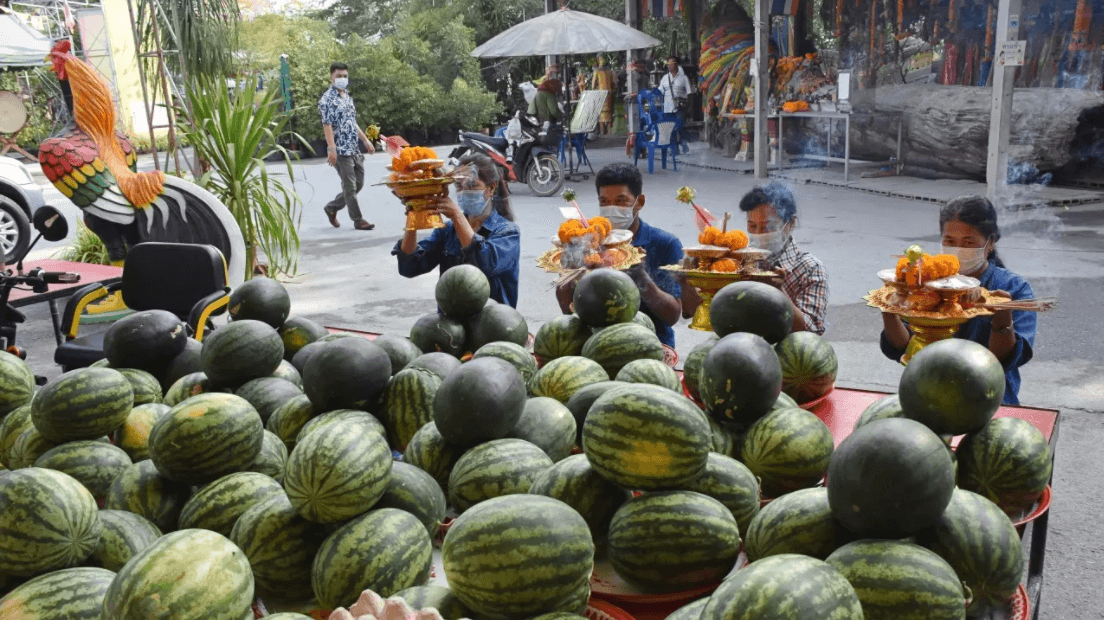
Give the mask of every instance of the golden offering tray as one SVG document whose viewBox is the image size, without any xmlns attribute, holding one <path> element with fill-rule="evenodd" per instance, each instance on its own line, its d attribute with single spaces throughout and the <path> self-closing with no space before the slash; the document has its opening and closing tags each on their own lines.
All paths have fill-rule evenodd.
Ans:
<svg viewBox="0 0 1104 620">
<path fill-rule="evenodd" d="M 881 288 L 873 290 L 863 298 L 868 306 L 897 315 L 909 324 L 913 334 L 900 361 L 905 366 L 912 357 L 926 346 L 935 342 L 954 337 L 961 325 L 973 318 L 992 315 L 993 311 L 983 307 L 962 307 L 962 296 L 970 292 L 975 298 L 970 303 L 996 305 L 1006 302 L 1006 298 L 994 295 L 980 286 L 972 288 L 928 288 L 910 289 L 901 283 L 891 282 Z M 907 308 L 899 304 L 902 295 L 923 290 L 936 291 L 942 300 L 936 310 L 927 311 Z"/>
<path fill-rule="evenodd" d="M 441 228 L 445 225 L 440 215 L 429 211 L 444 197 L 448 196 L 449 186 L 453 181 L 452 176 L 431 176 L 433 177 L 389 179 L 375 185 L 387 185 L 407 208 L 407 219 L 404 229 L 408 231 Z M 423 160 L 411 164 L 411 168 L 423 162 L 437 162 L 441 160 Z"/>
<path fill-rule="evenodd" d="M 713 331 L 710 320 L 710 308 L 713 297 L 723 288 L 731 283 L 744 280 L 761 282 L 777 286 L 781 283 L 781 275 L 775 272 L 751 268 L 748 264 L 736 272 L 718 272 L 684 267 L 677 265 L 667 265 L 660 268 L 682 276 L 686 278 L 688 284 L 698 289 L 701 300 L 689 328 L 701 331 Z"/>
<path fill-rule="evenodd" d="M 635 246 L 622 244 L 605 250 L 601 254 L 603 258 L 603 267 L 609 267 L 614 269 L 623 270 L 638 264 L 644 260 L 645 254 L 644 250 Z M 560 248 L 554 248 L 537 257 L 537 265 L 549 273 L 556 273 L 560 274 L 583 268 L 569 268 L 561 266 L 561 258 L 564 251 Z"/>
</svg>

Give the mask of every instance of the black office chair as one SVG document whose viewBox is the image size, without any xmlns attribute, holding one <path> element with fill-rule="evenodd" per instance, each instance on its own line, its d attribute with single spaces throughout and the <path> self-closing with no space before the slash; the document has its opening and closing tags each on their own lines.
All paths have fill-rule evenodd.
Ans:
<svg viewBox="0 0 1104 620">
<path fill-rule="evenodd" d="M 136 245 L 128 252 L 121 280 L 108 286 L 98 283 L 81 288 L 68 299 L 63 317 L 66 341 L 56 349 L 54 359 L 65 371 L 86 367 L 104 358 L 103 341 L 105 331 L 78 335 L 82 312 L 86 306 L 116 291 L 121 291 L 122 298 L 127 307 L 135 311 L 164 310 L 174 313 L 188 324 L 192 337 L 201 342 L 209 326 L 209 319 L 224 312 L 229 302 L 229 288 L 226 262 L 221 252 L 212 245 L 148 242 Z"/>
</svg>

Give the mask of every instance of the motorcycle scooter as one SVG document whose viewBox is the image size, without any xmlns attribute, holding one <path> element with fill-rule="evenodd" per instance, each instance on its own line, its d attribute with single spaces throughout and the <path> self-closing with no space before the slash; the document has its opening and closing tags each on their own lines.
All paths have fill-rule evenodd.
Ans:
<svg viewBox="0 0 1104 620">
<path fill-rule="evenodd" d="M 525 182 L 537 196 L 546 197 L 554 195 L 562 188 L 564 180 L 562 168 L 557 154 L 563 130 L 557 124 L 544 129 L 532 118 L 517 112 L 509 127 L 500 129 L 493 137 L 482 133 L 460 131 L 459 136 L 459 146 L 449 154 L 449 164 L 454 166 L 463 155 L 473 151 L 488 155 L 502 170 L 503 176 L 510 182 Z M 512 159 L 507 156 L 512 138 L 516 145 Z"/>
</svg>

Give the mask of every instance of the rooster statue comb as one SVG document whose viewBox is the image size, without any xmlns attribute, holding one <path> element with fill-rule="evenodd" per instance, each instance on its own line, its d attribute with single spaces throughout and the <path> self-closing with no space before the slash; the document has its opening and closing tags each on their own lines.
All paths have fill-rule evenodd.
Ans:
<svg viewBox="0 0 1104 620">
<path fill-rule="evenodd" d="M 182 179 L 167 176 L 161 171 L 137 172 L 137 151 L 126 135 L 116 130 L 117 115 L 109 86 L 94 68 L 70 53 L 70 40 L 61 40 L 55 44 L 47 58 L 59 80 L 73 119 L 69 125 L 39 146 L 39 161 L 44 173 L 59 191 L 83 211 L 86 225 L 103 240 L 113 263 L 121 264 L 130 246 L 145 241 L 211 244 L 219 249 L 227 260 L 232 285 L 244 279 L 244 245 L 240 229 L 232 215 L 218 199 L 204 189 Z"/>
</svg>

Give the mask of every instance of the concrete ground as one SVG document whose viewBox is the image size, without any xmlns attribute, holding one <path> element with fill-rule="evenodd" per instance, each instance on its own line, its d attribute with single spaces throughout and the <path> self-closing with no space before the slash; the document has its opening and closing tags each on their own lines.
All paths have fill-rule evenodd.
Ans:
<svg viewBox="0 0 1104 620">
<path fill-rule="evenodd" d="M 1098 618 L 1104 606 L 1104 527 L 1101 523 L 1104 429 L 1104 339 L 1100 334 L 1104 303 L 1104 202 L 1062 207 L 1030 207 L 1032 189 L 1021 188 L 1017 209 L 1000 213 L 1003 236 L 998 247 L 1009 268 L 1028 278 L 1039 296 L 1059 296 L 1059 307 L 1040 316 L 1034 359 L 1023 368 L 1022 404 L 1061 411 L 1042 618 Z M 878 314 L 861 297 L 879 284 L 876 271 L 894 265 L 896 255 L 913 242 L 938 251 L 937 204 L 951 191 L 983 191 L 983 186 L 903 177 L 887 179 L 884 186 L 895 188 L 890 196 L 877 195 L 879 179 L 861 179 L 861 170 L 852 169 L 852 189 L 842 188 L 842 169 L 782 172 L 798 198 L 800 223 L 794 234 L 797 244 L 820 258 L 829 272 L 831 291 L 827 335 L 840 359 L 839 386 L 895 392 L 903 368 L 882 356 L 877 345 L 881 324 Z M 378 227 L 372 232 L 354 231 L 346 214 L 341 213 L 342 228 L 331 228 L 321 209 L 338 191 L 337 174 L 320 159 L 296 165 L 296 188 L 304 202 L 299 273 L 286 283 L 293 299 L 293 312 L 332 326 L 405 334 L 420 315 L 434 311 L 434 274 L 410 280 L 398 276 L 390 251 L 402 234 L 403 208 L 385 187 L 368 186 L 359 194 L 363 212 Z M 645 221 L 678 235 L 686 245 L 696 242 L 691 208 L 674 200 L 679 186 L 694 187 L 698 203 L 718 215 L 732 211 L 735 226 L 743 226 L 737 205 L 740 197 L 755 185 L 754 178 L 703 145 L 697 145 L 678 168 L 645 173 Z M 529 320 L 531 333 L 559 313 L 550 285 L 554 278 L 535 265 L 561 221 L 561 198 L 536 198 L 524 185 L 513 185 L 512 203 L 523 233 L 519 311 Z M 19 332 L 36 371 L 54 377 L 48 312 L 44 305 L 28 308 L 29 325 Z M 709 335 L 691 330 L 684 320 L 675 328 L 680 357 Z M 588 214 L 597 211 L 592 179 L 566 184 L 579 192 L 579 203 Z M 623 147 L 591 148 L 593 166 L 625 160 Z M 366 159 L 366 175 L 369 185 L 384 176 L 387 157 L 377 154 Z M 58 193 L 50 189 L 54 204 L 65 205 Z M 39 257 L 54 250 L 44 246 L 35 252 Z M 1039 193 L 1038 203 L 1052 202 L 1049 196 Z M 76 208 L 65 207 L 72 223 Z M 1074 202 L 1090 202 L 1081 193 Z M 904 200 L 900 194 L 928 200 Z"/>
</svg>

